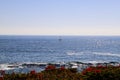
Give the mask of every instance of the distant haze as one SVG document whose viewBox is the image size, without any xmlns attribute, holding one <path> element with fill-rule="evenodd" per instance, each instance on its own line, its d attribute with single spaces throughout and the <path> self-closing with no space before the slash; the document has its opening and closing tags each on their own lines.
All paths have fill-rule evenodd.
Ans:
<svg viewBox="0 0 120 80">
<path fill-rule="evenodd" d="M 0 35 L 120 35 L 120 0 L 0 0 Z"/>
</svg>

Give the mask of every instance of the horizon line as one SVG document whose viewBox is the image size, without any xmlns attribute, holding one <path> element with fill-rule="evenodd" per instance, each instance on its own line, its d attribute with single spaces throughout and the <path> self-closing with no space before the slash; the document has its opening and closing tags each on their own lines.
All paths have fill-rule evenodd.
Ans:
<svg viewBox="0 0 120 80">
<path fill-rule="evenodd" d="M 28 35 L 22 34 L 4 34 L 6 35 L 0 34 L 0 36 L 120 36 L 120 35 L 65 35 L 67 34 L 63 35 L 52 35 L 54 34 L 46 35 L 41 35 L 37 34 L 39 35 L 33 34 L 28 34 L 30 35 L 26 34 Z"/>
</svg>

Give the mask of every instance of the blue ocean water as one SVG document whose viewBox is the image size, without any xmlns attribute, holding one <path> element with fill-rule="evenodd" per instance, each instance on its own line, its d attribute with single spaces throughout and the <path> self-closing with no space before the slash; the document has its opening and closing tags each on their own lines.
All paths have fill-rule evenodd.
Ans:
<svg viewBox="0 0 120 80">
<path fill-rule="evenodd" d="M 120 36 L 60 36 L 62 37 L 56 36 L 0 36 L 0 64 L 7 63 L 15 63 L 34 62 L 67 62 L 74 61 L 87 62 L 94 61 L 98 62 L 107 61 L 107 62 L 112 61 L 120 62 Z M 62 39 L 59 39 L 60 38 Z"/>
</svg>

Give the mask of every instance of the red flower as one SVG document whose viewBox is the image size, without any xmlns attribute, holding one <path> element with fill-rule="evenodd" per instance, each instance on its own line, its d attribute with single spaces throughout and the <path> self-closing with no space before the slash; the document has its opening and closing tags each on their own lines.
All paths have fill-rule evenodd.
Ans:
<svg viewBox="0 0 120 80">
<path fill-rule="evenodd" d="M 95 70 L 95 73 L 100 73 L 102 71 L 100 70 Z"/>
<path fill-rule="evenodd" d="M 63 66 L 61 66 L 60 70 L 65 70 L 65 67 Z"/>
<path fill-rule="evenodd" d="M 86 73 L 86 71 L 82 71 L 82 74 L 85 75 Z"/>
<path fill-rule="evenodd" d="M 53 70 L 57 68 L 53 65 L 49 65 L 44 69 L 47 70 Z"/>
<path fill-rule="evenodd" d="M 90 67 L 86 68 L 86 69 L 82 71 L 83 76 L 84 75 L 88 72 L 93 72 L 93 68 L 91 67 Z"/>
<path fill-rule="evenodd" d="M 34 71 L 33 69 L 31 72 L 30 70 L 30 74 L 35 75 L 36 73 L 35 69 Z"/>
<path fill-rule="evenodd" d="M 93 71 L 93 69 L 94 68 L 90 67 L 85 70 L 89 72 Z"/>
</svg>

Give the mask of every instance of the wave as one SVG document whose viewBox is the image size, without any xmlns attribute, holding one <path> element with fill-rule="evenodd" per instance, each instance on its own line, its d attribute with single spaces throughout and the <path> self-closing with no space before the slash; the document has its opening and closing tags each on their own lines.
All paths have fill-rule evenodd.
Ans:
<svg viewBox="0 0 120 80">
<path fill-rule="evenodd" d="M 83 52 L 78 52 L 70 51 L 66 53 L 68 54 L 67 55 L 71 56 L 74 55 L 83 55 L 85 53 Z"/>
<path fill-rule="evenodd" d="M 92 54 L 95 55 L 93 54 L 97 55 L 108 56 L 120 57 L 120 54 L 115 54 L 107 52 L 92 52 L 88 51 L 80 52 L 69 51 L 68 53 L 67 51 L 67 55 L 71 56 L 76 55 L 87 55 L 87 56 L 91 54 L 92 56 Z"/>
<path fill-rule="evenodd" d="M 0 70 L 12 70 L 16 68 L 22 68 L 22 66 L 14 64 L 0 64 Z"/>
<path fill-rule="evenodd" d="M 12 70 L 17 69 L 30 68 L 42 68 L 40 69 L 44 68 L 49 64 L 55 64 L 53 65 L 60 66 L 60 65 L 65 63 L 60 62 L 62 63 L 49 63 L 39 62 L 41 63 L 37 62 L 26 62 L 24 63 L 18 63 L 12 64 L 8 63 L 4 64 L 0 64 L 0 70 Z"/>
<path fill-rule="evenodd" d="M 99 52 L 93 52 L 93 54 L 105 56 L 111 56 L 120 57 L 120 54 L 107 53 Z"/>
<path fill-rule="evenodd" d="M 84 63 L 90 63 L 94 64 L 99 63 L 104 63 L 108 61 L 97 60 L 95 61 L 87 61 Z"/>
</svg>

